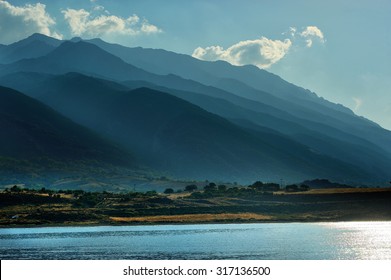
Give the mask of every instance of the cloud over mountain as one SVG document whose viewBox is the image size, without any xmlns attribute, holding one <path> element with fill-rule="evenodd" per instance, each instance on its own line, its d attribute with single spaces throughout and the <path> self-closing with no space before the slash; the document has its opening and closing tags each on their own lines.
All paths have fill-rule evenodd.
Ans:
<svg viewBox="0 0 391 280">
<path fill-rule="evenodd" d="M 289 32 L 282 34 L 292 37 L 282 40 L 273 40 L 263 36 L 258 39 L 241 41 L 225 49 L 220 46 L 199 47 L 194 50 L 192 56 L 198 59 L 212 61 L 223 60 L 237 66 L 252 64 L 264 69 L 270 67 L 285 57 L 293 45 L 297 44 L 304 39 L 307 48 L 312 47 L 314 39 L 318 39 L 322 43 L 326 42 L 322 31 L 317 26 L 306 26 L 301 33 L 297 33 L 297 27 L 290 27 Z"/>
<path fill-rule="evenodd" d="M 300 34 L 300 36 L 306 39 L 306 41 L 307 47 L 311 47 L 313 43 L 313 39 L 316 38 L 322 43 L 326 42 L 325 41 L 323 33 L 318 27 L 314 26 L 307 26 Z"/>
<path fill-rule="evenodd" d="M 23 6 L 15 6 L 8 2 L 3 0 L 0 0 L 0 30 L 2 41 L 2 43 L 10 43 L 21 39 L 34 33 L 39 33 L 56 38 L 61 39 L 62 35 L 54 31 L 53 28 L 56 24 L 55 19 L 49 15 L 46 10 L 46 5 L 40 3 L 32 4 L 27 4 Z"/>
<path fill-rule="evenodd" d="M 226 49 L 220 46 L 213 46 L 204 48 L 200 47 L 194 50 L 192 56 L 199 59 L 206 60 L 224 60 L 230 62 L 231 64 L 238 65 L 254 64 L 261 68 L 267 68 L 282 59 L 288 52 L 292 44 L 291 39 L 285 39 L 284 41 L 278 40 L 272 40 L 262 36 L 261 39 L 241 41 L 233 45 Z"/>
<path fill-rule="evenodd" d="M 135 14 L 126 18 L 108 14 L 107 13 L 103 6 L 96 6 L 100 8 L 93 10 L 96 12 L 106 12 L 106 14 L 102 14 L 95 16 L 90 12 L 84 9 L 80 9 L 78 10 L 69 8 L 62 11 L 64 17 L 70 28 L 72 35 L 87 37 L 92 37 L 103 36 L 107 34 L 134 35 L 158 33 L 163 30 L 154 25 L 149 23 L 146 19 L 142 20 Z"/>
<path fill-rule="evenodd" d="M 354 97 L 352 98 L 354 102 L 354 111 L 356 112 L 361 108 L 363 101 L 362 99 L 357 97 Z"/>
</svg>

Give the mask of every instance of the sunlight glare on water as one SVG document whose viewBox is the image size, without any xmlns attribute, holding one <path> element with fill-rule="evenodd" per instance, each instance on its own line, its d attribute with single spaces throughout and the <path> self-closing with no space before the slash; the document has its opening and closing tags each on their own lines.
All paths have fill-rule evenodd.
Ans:
<svg viewBox="0 0 391 280">
<path fill-rule="evenodd" d="M 391 222 L 340 222 L 338 223 L 321 223 L 322 226 L 333 229 L 336 229 L 336 235 L 334 239 L 335 244 L 340 246 L 339 250 L 344 252 L 347 256 L 351 256 L 351 259 L 382 260 L 391 260 Z"/>
<path fill-rule="evenodd" d="M 331 222 L 329 223 L 278 223 L 246 224 L 206 224 L 184 225 L 128 226 L 70 227 L 36 228 L 9 228 L 0 229 L 0 259 L 262 259 L 297 260 L 391 260 L 391 222 Z"/>
</svg>

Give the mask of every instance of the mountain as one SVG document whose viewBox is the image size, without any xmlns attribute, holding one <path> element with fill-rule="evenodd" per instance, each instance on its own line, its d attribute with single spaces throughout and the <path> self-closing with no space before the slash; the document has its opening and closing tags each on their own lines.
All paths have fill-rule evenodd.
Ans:
<svg viewBox="0 0 391 280">
<path fill-rule="evenodd" d="M 51 73 L 62 73 L 77 71 L 92 75 L 96 75 L 116 80 L 147 80 L 156 84 L 156 78 L 162 78 L 151 73 L 162 75 L 172 74 L 230 91 L 237 95 L 258 101 L 269 105 L 283 109 L 298 117 L 310 118 L 327 125 L 335 126 L 339 129 L 348 131 L 357 136 L 364 136 L 389 151 L 391 150 L 388 144 L 391 137 L 391 133 L 380 128 L 377 124 L 356 116 L 348 109 L 338 104 L 332 103 L 307 90 L 303 89 L 285 81 L 277 76 L 253 66 L 234 66 L 222 61 L 213 62 L 201 61 L 189 56 L 162 50 L 135 48 L 130 48 L 115 44 L 110 44 L 98 39 L 84 40 L 75 37 L 71 42 L 83 43 L 88 42 L 93 44 L 117 57 L 108 59 L 108 54 L 84 45 L 84 50 L 78 49 L 74 46 L 69 50 L 68 55 L 64 57 L 63 62 L 69 62 L 66 67 L 62 66 L 57 71 L 55 66 Z M 63 42 L 40 34 L 35 34 L 26 39 L 8 46 L 23 45 L 27 42 L 51 42 L 51 46 L 59 45 Z M 100 67 L 90 67 L 89 63 L 94 62 L 92 58 L 102 55 L 102 59 L 96 59 L 94 66 L 99 62 L 105 63 Z M 120 68 L 124 70 L 116 73 L 108 73 L 100 69 L 115 69 Z M 129 66 L 124 66 L 123 62 L 127 62 L 140 68 L 130 70 Z M 135 75 L 134 73 L 141 69 L 148 70 L 149 74 L 144 71 Z M 60 57 L 66 46 L 56 52 Z M 48 69 L 36 69 L 41 72 L 48 72 Z M 29 68 L 23 71 L 31 71 L 32 66 L 25 65 Z M 90 57 L 83 60 L 83 55 Z M 72 67 L 77 65 L 81 63 L 81 67 Z M 122 63 L 117 60 L 121 57 Z M 368 130 L 372 133 L 364 133 Z M 49 63 L 48 67 L 53 66 Z"/>
<path fill-rule="evenodd" d="M 313 102 L 306 107 L 302 105 L 296 105 L 285 100 L 280 99 L 266 92 L 261 92 L 234 80 L 229 80 L 228 88 L 234 83 L 235 94 L 213 87 L 207 87 L 199 83 L 172 75 L 162 76 L 152 74 L 128 64 L 116 57 L 91 44 L 81 41 L 75 42 L 65 42 L 47 56 L 35 59 L 23 60 L 5 67 L 0 72 L 4 74 L 21 71 L 29 71 L 60 74 L 73 71 L 119 81 L 126 79 L 147 81 L 170 88 L 188 90 L 226 99 L 231 102 L 236 98 L 234 104 L 241 104 L 246 103 L 248 109 L 270 114 L 274 117 L 281 118 L 291 123 L 294 122 L 301 127 L 319 132 L 327 130 L 327 135 L 340 140 L 363 138 L 379 146 L 390 154 L 391 148 L 386 143 L 390 133 L 380 128 L 365 123 L 359 118 L 343 112 L 325 107 L 315 110 Z M 364 132 L 370 130 L 372 136 L 377 132 L 378 136 L 375 141 Z M 277 130 L 283 133 L 286 126 L 277 126 Z M 294 131 L 289 128 L 292 133 L 297 135 L 302 131 Z M 244 88 L 241 94 L 237 93 L 238 88 Z M 250 100 L 258 102 L 251 104 Z M 126 47 L 127 51 L 132 50 Z M 258 100 L 253 99 L 258 96 Z"/>
<path fill-rule="evenodd" d="M 77 74 L 67 74 L 68 80 L 61 82 L 52 75 L 45 75 L 34 73 L 22 73 L 10 75 L 0 80 L 1 83 L 16 87 L 43 101 L 52 106 L 67 116 L 77 116 L 74 120 L 88 126 L 91 125 L 84 118 L 90 114 L 89 106 L 84 106 L 78 99 L 86 96 L 86 92 L 93 92 L 93 95 L 84 98 L 82 102 L 96 102 L 98 107 L 100 103 L 104 104 L 108 101 L 102 101 L 101 96 L 104 96 L 114 88 L 117 90 L 124 90 L 127 88 L 112 82 L 93 79 L 92 78 L 86 79 L 81 83 L 77 76 L 84 77 Z M 355 163 L 370 171 L 372 175 L 378 178 L 386 177 L 385 173 L 387 169 L 388 162 L 380 151 L 369 152 L 371 144 L 367 142 L 367 147 L 353 144 L 353 141 L 348 142 L 340 141 L 301 127 L 301 133 L 295 137 L 290 137 L 292 142 L 309 143 L 312 150 L 320 154 L 332 156 L 337 159 L 343 161 L 347 164 Z M 296 132 L 299 128 L 295 128 L 295 124 L 291 122 L 285 122 L 280 119 L 272 117 L 266 114 L 261 114 L 254 111 L 247 110 L 224 100 L 211 97 L 204 95 L 162 88 L 145 82 L 128 82 L 127 84 L 132 88 L 136 88 L 142 85 L 168 92 L 191 102 L 229 119 L 243 128 L 257 131 L 266 127 L 258 125 L 266 122 L 270 126 L 293 128 Z M 279 145 L 278 149 L 283 150 L 289 153 L 296 152 L 289 146 Z M 97 111 L 104 111 L 105 109 L 93 111 L 94 116 L 93 120 L 99 120 Z M 63 97 L 58 94 L 62 92 L 67 95 L 67 99 L 63 99 Z M 242 120 L 251 120 L 252 125 L 250 126 Z M 139 158 L 146 158 L 145 154 Z M 283 143 L 280 141 L 275 141 L 275 143 Z M 63 111 L 65 106 L 68 111 Z M 304 152 L 303 157 L 308 157 Z M 371 162 L 366 160 L 371 157 Z M 279 133 L 273 130 L 275 135 Z M 280 137 L 287 137 L 280 134 Z M 71 78 L 76 78 L 73 82 Z M 91 127 L 96 128 L 96 124 Z M 376 169 L 371 167 L 376 165 Z M 51 79 L 51 81 L 44 82 Z M 50 94 L 54 92 L 57 94 Z"/>
<path fill-rule="evenodd" d="M 3 69 L 0 69 L 0 75 L 18 72 L 35 72 L 53 74 L 64 74 L 70 72 L 78 72 L 99 77 L 103 77 L 114 80 L 143 80 L 155 75 L 126 63 L 119 58 L 102 50 L 96 46 L 82 41 L 76 42 L 66 41 L 45 56 L 28 59 L 23 59 L 11 64 L 7 64 Z"/>
<path fill-rule="evenodd" d="M 140 88 L 129 91 L 118 90 L 119 86 L 113 89 L 110 82 L 74 73 L 49 78 L 41 84 L 36 84 L 36 93 L 31 93 L 53 108 L 77 122 L 132 150 L 138 159 L 159 170 L 164 170 L 177 177 L 186 178 L 232 180 L 249 182 L 261 176 L 267 180 L 278 180 L 282 174 L 292 179 L 298 179 L 331 174 L 335 178 L 341 179 L 362 177 L 362 179 L 370 177 L 365 171 L 329 157 L 313 153 L 305 146 L 272 131 L 254 132 L 243 129 L 224 119 L 201 108 L 169 94 L 147 88 Z"/>
<path fill-rule="evenodd" d="M 342 106 L 317 97 L 316 94 L 292 84 L 271 73 L 252 65 L 240 66 L 234 66 L 224 61 L 218 61 L 212 62 L 199 60 L 188 55 L 179 54 L 161 49 L 147 49 L 139 47 L 132 48 L 106 42 L 100 39 L 85 40 L 96 45 L 105 50 L 119 57 L 129 63 L 152 73 L 163 75 L 173 74 L 202 83 L 202 84 L 215 86 L 224 85 L 227 80 L 240 84 L 265 92 L 269 93 L 280 98 L 289 100 L 298 103 L 305 101 L 312 101 L 345 113 L 352 114 L 350 110 Z"/>
<path fill-rule="evenodd" d="M 204 109 L 227 119 L 244 128 L 250 128 L 257 131 L 267 129 L 306 146 L 320 154 L 327 155 L 348 163 L 352 162 L 377 174 L 381 177 L 386 177 L 389 171 L 389 165 L 391 161 L 391 157 L 383 150 L 372 143 L 363 139 L 342 132 L 327 126 L 310 121 L 298 120 L 294 117 L 281 111 L 278 115 L 271 111 L 263 112 L 257 110 L 263 106 L 260 104 L 252 110 L 245 107 L 238 106 L 239 102 L 231 102 L 224 99 L 212 97 L 207 95 L 184 91 L 175 90 L 150 84 L 145 84 L 145 86 L 169 93 L 199 106 Z M 125 82 L 129 87 L 134 88 L 140 85 L 140 82 Z M 367 158 L 371 158 L 370 163 Z"/>
<path fill-rule="evenodd" d="M 234 66 L 226 62 L 221 61 L 211 62 L 198 60 L 190 56 L 158 49 L 131 48 L 105 42 L 99 39 L 86 40 L 94 44 L 131 64 L 153 73 L 161 75 L 173 74 L 207 85 L 226 90 L 239 96 L 245 97 L 283 109 L 296 117 L 313 120 L 324 125 L 330 126 L 355 136 L 363 138 L 377 145 L 391 154 L 391 132 L 382 128 L 375 123 L 364 118 L 356 116 L 348 109 L 339 104 L 335 104 L 319 97 L 314 93 L 294 85 L 273 74 L 250 65 L 242 66 Z M 271 94 L 274 98 L 270 99 Z M 269 97 L 264 94 L 268 93 Z"/>
<path fill-rule="evenodd" d="M 20 60 L 0 66 L 0 84 L 17 89 L 43 102 L 74 121 L 123 146 L 134 153 L 138 160 L 180 177 L 193 178 L 216 178 L 249 181 L 254 179 L 274 180 L 282 174 L 294 180 L 303 178 L 320 177 L 353 182 L 380 182 L 387 180 L 391 173 L 389 169 L 391 161 L 391 133 L 372 122 L 357 116 L 347 108 L 320 98 L 316 94 L 289 83 L 277 76 L 252 66 L 237 67 L 221 61 L 215 62 L 200 61 L 192 57 L 161 50 L 130 48 L 107 43 L 99 39 L 85 40 L 77 38 L 65 42 L 50 38 L 54 41 L 46 54 L 38 56 L 34 51 L 20 52 Z M 45 41 L 45 37 L 36 35 L 14 44 L 19 45 Z M 3 50 L 10 46 L 0 47 L 0 56 Z M 215 134 L 209 138 L 210 130 Z"/>
<path fill-rule="evenodd" d="M 5 46 L 4 45 L 0 47 L 0 63 L 5 64 L 15 62 L 22 59 L 34 58 L 38 57 L 43 56 L 54 50 L 55 48 L 61 44 L 61 41 L 41 34 L 36 33 L 27 38 L 12 44 Z"/>
<path fill-rule="evenodd" d="M 0 128 L 2 132 L 0 139 L 0 172 L 3 176 L 0 181 L 7 181 L 12 175 L 39 177 L 45 173 L 50 174 L 62 173 L 67 175 L 74 174 L 85 174 L 86 169 L 90 171 L 94 169 L 117 167 L 136 167 L 132 155 L 109 141 L 104 139 L 96 134 L 64 117 L 49 107 L 12 89 L 0 86 Z"/>
</svg>

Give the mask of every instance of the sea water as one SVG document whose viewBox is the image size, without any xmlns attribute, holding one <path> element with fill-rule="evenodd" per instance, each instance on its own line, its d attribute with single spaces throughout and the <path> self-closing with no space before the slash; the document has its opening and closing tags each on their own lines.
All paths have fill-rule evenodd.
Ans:
<svg viewBox="0 0 391 280">
<path fill-rule="evenodd" d="M 92 259 L 123 260 L 127 259 L 136 260 L 141 259 L 145 260 L 176 259 L 182 260 L 191 259 L 219 259 L 312 260 L 325 259 L 336 260 L 343 259 L 354 260 L 361 259 L 365 260 L 374 259 L 382 260 L 391 259 L 391 222 L 336 222 L 334 223 L 286 223 L 220 224 L 171 225 L 135 226 L 58 227 L 30 228 L 14 228 L 0 229 L 0 259 L 75 259 L 79 260 Z"/>
</svg>

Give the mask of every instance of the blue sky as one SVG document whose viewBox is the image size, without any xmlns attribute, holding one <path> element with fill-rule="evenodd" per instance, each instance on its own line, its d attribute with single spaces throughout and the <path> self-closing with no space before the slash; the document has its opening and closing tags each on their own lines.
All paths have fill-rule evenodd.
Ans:
<svg viewBox="0 0 391 280">
<path fill-rule="evenodd" d="M 387 129 L 391 129 L 391 28 L 390 30 L 391 0 L 352 0 L 342 1 L 300 0 L 296 1 L 268 0 L 215 1 L 197 0 L 133 0 L 129 1 L 85 0 L 34 1 L 16 0 L 0 0 L 0 43 L 8 44 L 21 39 L 35 32 L 66 39 L 78 36 L 85 38 L 100 37 L 107 41 L 130 46 L 161 48 L 191 55 L 207 60 L 223 59 L 237 65 L 253 64 L 279 75 L 286 80 L 314 91 L 320 96 L 351 108 L 354 112 L 377 122 Z"/>
</svg>

